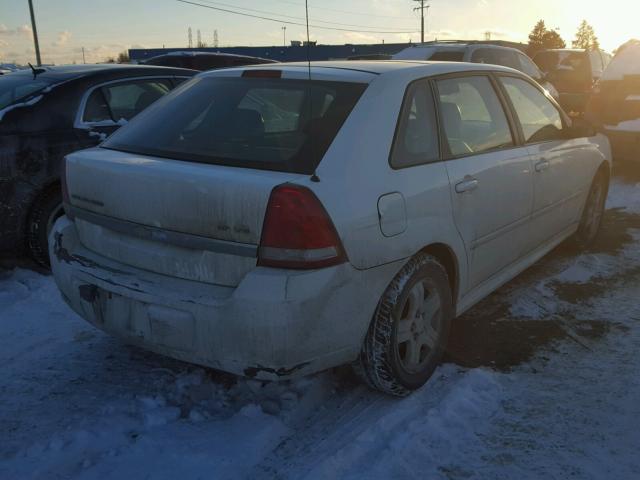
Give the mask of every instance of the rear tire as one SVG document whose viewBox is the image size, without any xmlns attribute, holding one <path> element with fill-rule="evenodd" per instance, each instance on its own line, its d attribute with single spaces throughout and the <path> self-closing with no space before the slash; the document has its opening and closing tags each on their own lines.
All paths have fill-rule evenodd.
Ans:
<svg viewBox="0 0 640 480">
<path fill-rule="evenodd" d="M 43 266 L 48 268 L 50 265 L 48 247 L 48 235 L 56 220 L 64 214 L 62 206 L 62 197 L 60 189 L 52 189 L 36 200 L 28 220 L 26 240 L 29 254 L 36 262 Z"/>
<path fill-rule="evenodd" d="M 596 239 L 600 230 L 605 209 L 605 205 L 608 192 L 608 183 L 606 173 L 600 170 L 594 178 L 586 200 L 581 219 L 578 229 L 573 239 L 573 243 L 580 249 L 585 249 L 591 246 Z"/>
<path fill-rule="evenodd" d="M 397 396 L 405 396 L 424 385 L 437 366 L 445 349 L 454 313 L 451 290 L 446 270 L 433 256 L 419 253 L 407 263 L 388 286 L 379 303 L 354 370 L 369 386 L 385 393 Z"/>
</svg>

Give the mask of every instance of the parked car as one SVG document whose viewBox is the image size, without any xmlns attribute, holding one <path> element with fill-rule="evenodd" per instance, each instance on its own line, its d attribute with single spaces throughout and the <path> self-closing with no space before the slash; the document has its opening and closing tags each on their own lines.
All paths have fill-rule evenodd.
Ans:
<svg viewBox="0 0 640 480">
<path fill-rule="evenodd" d="M 464 62 L 499 65 L 513 68 L 528 75 L 542 85 L 557 101 L 559 97 L 558 91 L 553 84 L 547 80 L 545 76 L 531 59 L 518 49 L 492 44 L 470 41 L 437 41 L 413 45 L 392 56 L 393 60 L 416 60 Z"/>
<path fill-rule="evenodd" d="M 94 146 L 157 99 L 197 72 L 188 70 L 128 65 L 82 65 L 41 68 L 19 71 L 0 77 L 0 250 L 20 250 L 25 247 L 34 259 L 44 265 L 48 265 L 47 234 L 55 219 L 62 214 L 62 201 L 59 177 L 63 156 L 73 151 Z"/>
<path fill-rule="evenodd" d="M 547 77 L 556 87 L 560 93 L 560 103 L 566 111 L 578 114 L 584 113 L 589 98 L 593 87 L 597 83 L 605 69 L 611 60 L 611 56 L 605 52 L 600 50 L 568 49 L 552 49 L 539 52 L 534 56 L 534 60 Z"/>
<path fill-rule="evenodd" d="M 621 161 L 640 161 L 640 40 L 632 40 L 619 48 L 615 56 L 604 72 L 598 84 L 594 87 L 587 111 L 589 117 L 592 122 L 599 124 L 610 140 L 613 151 L 613 159 Z"/>
<path fill-rule="evenodd" d="M 154 57 L 140 62 L 142 64 L 160 66 L 185 68 L 203 71 L 224 68 L 258 64 L 279 63 L 274 60 L 256 57 L 221 53 L 209 52 L 176 51 Z"/>
<path fill-rule="evenodd" d="M 537 83 L 519 72 L 498 66 L 446 63 L 341 61 L 311 63 L 311 74 L 304 63 L 230 69 L 203 74 L 152 106 L 98 147 L 66 156 L 65 216 L 57 221 L 50 236 L 52 271 L 66 302 L 90 323 L 131 343 L 184 360 L 257 379 L 285 379 L 352 362 L 370 386 L 401 396 L 423 385 L 434 370 L 445 347 L 451 321 L 569 237 L 582 246 L 594 240 L 600 225 L 611 172 L 608 140 L 581 123 L 573 123 Z"/>
</svg>

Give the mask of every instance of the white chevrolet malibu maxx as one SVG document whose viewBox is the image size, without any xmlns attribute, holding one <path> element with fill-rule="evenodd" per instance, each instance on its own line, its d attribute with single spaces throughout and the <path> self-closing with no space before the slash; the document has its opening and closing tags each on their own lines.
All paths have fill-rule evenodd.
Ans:
<svg viewBox="0 0 640 480">
<path fill-rule="evenodd" d="M 95 326 L 127 341 L 176 358 L 259 379 L 285 379 L 352 362 L 370 386 L 401 396 L 425 384 L 443 354 L 451 321 L 569 237 L 582 246 L 593 240 L 600 226 L 610 176 L 610 150 L 606 137 L 593 135 L 587 125 L 575 125 L 531 78 L 508 68 L 471 64 L 390 61 L 263 65 L 201 74 L 152 106 L 98 147 L 67 156 L 63 185 L 66 215 L 57 222 L 50 236 L 51 264 L 56 281 L 70 307 Z"/>
</svg>

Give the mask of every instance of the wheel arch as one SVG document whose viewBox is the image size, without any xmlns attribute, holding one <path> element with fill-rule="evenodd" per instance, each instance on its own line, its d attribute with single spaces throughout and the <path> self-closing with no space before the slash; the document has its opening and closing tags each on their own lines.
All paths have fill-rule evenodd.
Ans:
<svg viewBox="0 0 640 480">
<path fill-rule="evenodd" d="M 31 216 L 38 203 L 57 190 L 61 190 L 61 181 L 59 178 L 55 178 L 48 181 L 43 184 L 38 188 L 34 190 L 26 212 L 26 220 L 25 224 L 28 229 L 28 220 Z"/>
<path fill-rule="evenodd" d="M 458 298 L 460 286 L 460 271 L 458 259 L 453 249 L 449 246 L 443 243 L 432 243 L 422 248 L 419 253 L 424 253 L 433 256 L 446 270 L 451 290 L 454 310 L 456 306 Z"/>
<path fill-rule="evenodd" d="M 608 183 L 609 183 L 611 175 L 611 168 L 609 163 L 605 160 L 599 165 L 594 176 L 594 179 L 598 177 L 600 175 L 604 175 L 607 182 Z"/>
</svg>

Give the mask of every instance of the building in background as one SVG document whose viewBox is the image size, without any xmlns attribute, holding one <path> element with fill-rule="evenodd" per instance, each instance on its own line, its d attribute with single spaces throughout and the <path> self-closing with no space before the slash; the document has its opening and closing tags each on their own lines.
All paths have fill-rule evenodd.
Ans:
<svg viewBox="0 0 640 480">
<path fill-rule="evenodd" d="M 280 46 L 248 47 L 244 46 L 216 48 L 212 47 L 200 48 L 167 48 L 145 49 L 130 49 L 129 54 L 131 61 L 136 62 L 175 51 L 193 51 L 216 52 L 257 57 L 275 60 L 282 62 L 299 61 L 306 61 L 308 53 L 310 61 L 317 61 L 343 59 L 354 57 L 370 56 L 374 58 L 394 54 L 411 45 L 410 43 L 395 43 L 369 44 L 319 45 L 312 41 L 308 48 L 305 42 L 291 41 L 291 45 L 286 47 Z M 488 41 L 482 43 L 487 43 L 524 49 L 526 45 L 518 43 L 501 41 Z"/>
</svg>

